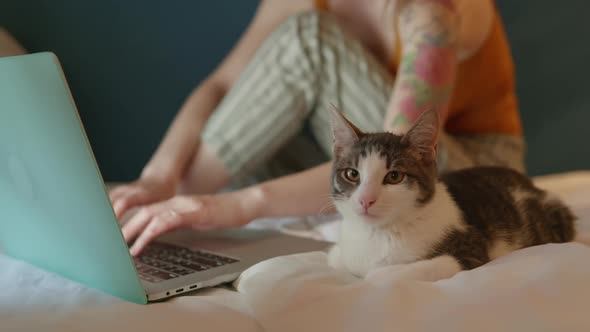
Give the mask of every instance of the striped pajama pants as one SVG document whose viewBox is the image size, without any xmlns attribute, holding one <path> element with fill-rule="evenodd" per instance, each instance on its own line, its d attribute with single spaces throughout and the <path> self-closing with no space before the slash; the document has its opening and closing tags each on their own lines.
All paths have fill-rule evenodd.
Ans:
<svg viewBox="0 0 590 332">
<path fill-rule="evenodd" d="M 332 156 L 332 136 L 328 109 L 334 105 L 349 119 L 362 130 L 369 132 L 382 131 L 385 114 L 395 78 L 360 42 L 342 29 L 333 17 L 326 13 L 311 11 L 290 17 L 271 34 L 259 49 L 252 60 L 212 114 L 202 134 L 203 142 L 214 149 L 232 176 L 235 185 L 240 186 L 254 179 L 259 181 L 302 170 L 329 160 Z M 442 172 L 479 165 L 499 165 L 511 167 L 524 172 L 524 141 L 519 137 L 502 135 L 456 136 L 442 133 L 439 145 L 438 169 Z"/>
</svg>

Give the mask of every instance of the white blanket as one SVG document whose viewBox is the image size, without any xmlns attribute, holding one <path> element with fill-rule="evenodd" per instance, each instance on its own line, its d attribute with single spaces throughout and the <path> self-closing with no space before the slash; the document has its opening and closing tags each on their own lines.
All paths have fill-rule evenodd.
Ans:
<svg viewBox="0 0 590 332">
<path fill-rule="evenodd" d="M 51 332 L 84 331 L 104 332 L 109 331 L 167 331 L 172 327 L 174 332 L 187 331 L 261 331 L 260 326 L 248 311 L 248 307 L 236 292 L 221 288 L 210 289 L 187 296 L 175 298 L 168 301 L 144 306 L 129 303 L 26 264 L 0 255 L 0 331 L 47 331 Z"/>
<path fill-rule="evenodd" d="M 325 254 L 314 253 L 276 258 L 262 263 L 242 274 L 237 287 L 251 305 L 256 318 L 267 331 L 466 331 L 590 331 L 590 248 L 580 244 L 542 246 L 519 251 L 473 271 L 462 272 L 450 279 L 432 283 L 397 279 L 395 271 L 384 269 L 362 280 L 354 280 L 327 267 Z"/>
<path fill-rule="evenodd" d="M 335 271 L 326 265 L 325 253 L 312 253 L 275 258 L 258 264 L 243 273 L 235 284 L 238 292 L 223 288 L 210 289 L 160 303 L 143 306 L 128 303 L 4 256 L 0 256 L 0 331 L 79 331 L 143 330 L 147 331 L 316 331 L 590 331 L 590 248 L 580 244 L 552 244 L 521 250 L 474 270 L 461 273 L 450 279 L 432 283 L 398 279 L 392 269 L 383 269 L 363 280 Z M 590 224 L 590 173 L 575 173 L 538 179 L 537 183 L 556 192 L 570 204 L 586 230 Z M 302 222 L 286 219 L 279 221 L 258 221 L 252 227 L 280 226 L 283 230 L 309 236 L 334 239 L 339 224 L 308 220 Z"/>
</svg>

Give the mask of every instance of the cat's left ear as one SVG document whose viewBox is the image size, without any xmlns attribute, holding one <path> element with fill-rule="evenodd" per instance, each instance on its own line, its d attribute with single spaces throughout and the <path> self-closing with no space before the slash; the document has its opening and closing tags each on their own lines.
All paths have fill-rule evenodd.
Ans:
<svg viewBox="0 0 590 332">
<path fill-rule="evenodd" d="M 422 113 L 421 115 L 407 133 L 402 138 L 402 143 L 406 143 L 409 144 L 411 150 L 416 152 L 425 161 L 432 161 L 436 159 L 439 130 L 440 122 L 438 113 L 434 110 L 429 110 Z"/>
<path fill-rule="evenodd" d="M 335 106 L 333 106 L 330 108 L 330 114 L 333 137 L 333 151 L 335 157 L 339 157 L 342 153 L 343 150 L 353 145 L 363 135 L 362 131 L 353 124 L 337 110 Z"/>
</svg>

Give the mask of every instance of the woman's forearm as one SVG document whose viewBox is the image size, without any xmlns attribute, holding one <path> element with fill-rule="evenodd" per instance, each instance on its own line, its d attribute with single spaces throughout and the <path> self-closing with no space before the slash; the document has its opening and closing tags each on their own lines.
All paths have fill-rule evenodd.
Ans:
<svg viewBox="0 0 590 332">
<path fill-rule="evenodd" d="M 224 93 L 224 89 L 214 83 L 209 81 L 205 81 L 195 89 L 187 99 L 168 129 L 164 138 L 156 151 L 142 172 L 142 176 L 154 176 L 177 182 L 182 178 L 185 169 L 198 148 L 201 131 L 210 115 L 223 97 Z"/>
<path fill-rule="evenodd" d="M 325 212 L 334 212 L 330 194 L 331 190 L 330 182 L 332 162 L 328 162 L 307 170 L 265 182 L 242 190 L 241 194 L 246 205 L 248 205 L 243 207 L 247 210 L 249 220 L 264 218 L 287 216 L 301 216 L 316 215 Z"/>
<path fill-rule="evenodd" d="M 10 34 L 4 28 L 0 27 L 0 57 L 9 56 L 21 55 L 26 53 L 26 51 L 22 45 L 20 45 L 18 41 Z"/>
<path fill-rule="evenodd" d="M 446 117 L 446 113 L 453 89 L 457 66 L 456 47 L 456 16 L 455 9 L 451 1 L 432 0 L 414 1 L 400 12 L 400 34 L 404 44 L 404 48 L 390 103 L 384 125 L 384 130 L 396 132 L 405 132 L 425 110 L 434 110 L 438 112 L 443 124 Z"/>
</svg>

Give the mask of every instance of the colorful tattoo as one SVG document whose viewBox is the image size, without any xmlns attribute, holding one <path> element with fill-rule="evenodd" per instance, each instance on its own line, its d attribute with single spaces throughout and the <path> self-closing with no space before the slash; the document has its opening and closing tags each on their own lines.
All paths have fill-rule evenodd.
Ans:
<svg viewBox="0 0 590 332">
<path fill-rule="evenodd" d="M 431 108 L 439 108 L 445 104 L 450 97 L 452 91 L 455 66 L 454 67 L 455 58 L 453 50 L 447 47 L 446 48 L 431 44 L 424 44 L 419 46 L 415 53 L 410 53 L 404 57 L 400 70 L 401 87 L 406 94 L 399 105 L 399 111 L 407 116 L 411 122 L 415 121 L 424 110 Z"/>
<path fill-rule="evenodd" d="M 404 25 L 402 33 L 409 45 L 405 45 L 405 50 L 399 67 L 394 94 L 393 110 L 397 113 L 390 124 L 395 128 L 404 128 L 413 123 L 425 110 L 432 109 L 438 110 L 443 120 L 453 89 L 456 67 L 456 57 L 453 42 L 452 26 L 447 25 L 449 15 L 454 15 L 453 0 L 417 0 L 414 6 L 405 11 L 401 18 Z"/>
</svg>

